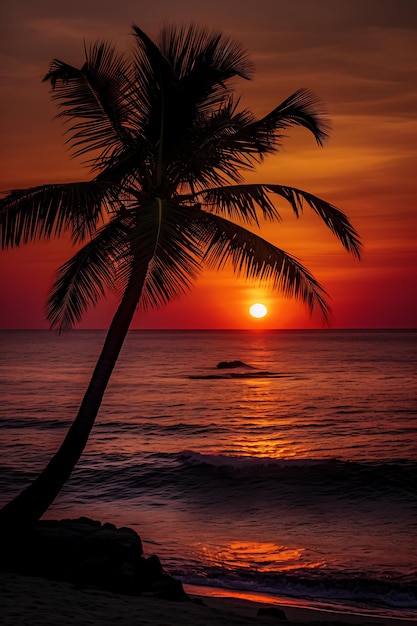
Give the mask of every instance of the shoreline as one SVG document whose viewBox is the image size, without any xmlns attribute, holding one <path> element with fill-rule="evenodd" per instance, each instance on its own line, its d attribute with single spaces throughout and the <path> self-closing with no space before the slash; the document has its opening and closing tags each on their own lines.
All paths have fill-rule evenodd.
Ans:
<svg viewBox="0 0 417 626">
<path fill-rule="evenodd" d="M 259 592 L 238 591 L 232 589 L 209 586 L 190 585 L 184 584 L 184 588 L 187 594 L 204 598 L 212 598 L 250 602 L 260 606 L 276 606 L 282 609 L 289 615 L 294 613 L 298 621 L 303 614 L 310 615 L 314 614 L 317 619 L 325 617 L 326 621 L 332 617 L 344 622 L 345 618 L 350 619 L 355 623 L 359 620 L 386 621 L 391 625 L 397 621 L 402 624 L 417 623 L 417 614 L 401 616 L 399 611 L 395 609 L 373 609 L 343 605 L 329 602 L 328 603 L 298 598 L 281 597 L 270 594 Z"/>
<path fill-rule="evenodd" d="M 353 624 L 357 626 L 410 626 L 416 623 L 415 619 L 371 615 L 348 611 L 342 612 L 296 603 L 287 600 L 255 594 L 240 594 L 237 598 L 233 591 L 208 587 L 184 586 L 192 601 L 173 601 L 160 599 L 153 594 L 145 593 L 139 596 L 116 594 L 92 587 L 79 588 L 69 583 L 36 577 L 4 573 L 0 574 L 0 610 L 3 626 L 20 626 L 26 623 L 45 626 L 105 626 L 116 623 L 120 626 L 247 626 L 277 623 L 294 624 L 334 625 Z M 258 610 L 265 607 L 278 608 L 284 612 L 288 622 L 273 615 L 258 615 Z"/>
</svg>

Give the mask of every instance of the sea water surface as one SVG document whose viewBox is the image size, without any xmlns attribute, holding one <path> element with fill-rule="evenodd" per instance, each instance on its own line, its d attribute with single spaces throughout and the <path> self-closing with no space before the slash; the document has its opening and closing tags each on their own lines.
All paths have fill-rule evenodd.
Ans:
<svg viewBox="0 0 417 626">
<path fill-rule="evenodd" d="M 46 516 L 50 518 L 86 516 L 134 528 L 141 535 L 146 555 L 158 554 L 165 569 L 188 585 L 202 585 L 250 593 L 255 592 L 317 606 L 344 607 L 364 613 L 417 618 L 417 331 L 346 331 L 133 331 L 129 333 L 86 449 L 74 473 Z M 34 478 L 60 444 L 76 412 L 104 338 L 102 331 L 75 331 L 62 337 L 47 331 L 1 331 L 0 336 L 0 500 L 3 504 Z M 250 367 L 217 369 L 218 362 L 240 360 Z"/>
</svg>

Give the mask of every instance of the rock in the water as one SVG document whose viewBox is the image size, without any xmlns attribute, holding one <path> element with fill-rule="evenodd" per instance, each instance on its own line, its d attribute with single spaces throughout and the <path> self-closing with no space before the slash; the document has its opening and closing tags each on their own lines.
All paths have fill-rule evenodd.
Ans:
<svg viewBox="0 0 417 626">
<path fill-rule="evenodd" d="M 222 361 L 217 364 L 217 368 L 220 369 L 229 369 L 243 367 L 248 368 L 252 367 L 239 360 L 235 360 L 233 361 Z"/>
<path fill-rule="evenodd" d="M 144 557 L 141 540 L 134 530 L 126 527 L 117 528 L 112 524 L 95 521 L 87 518 L 57 521 L 41 520 L 29 531 L 15 535 L 9 540 L 3 537 L 0 569 L 23 574 L 68 581 L 80 585 L 93 585 L 110 591 L 137 595 L 147 590 L 175 599 L 183 599 L 187 598 L 180 582 L 166 574 L 157 556 Z"/>
</svg>

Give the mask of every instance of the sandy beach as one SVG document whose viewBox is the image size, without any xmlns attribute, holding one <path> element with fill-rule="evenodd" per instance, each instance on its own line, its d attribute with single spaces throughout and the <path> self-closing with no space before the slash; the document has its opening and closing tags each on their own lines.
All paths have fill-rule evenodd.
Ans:
<svg viewBox="0 0 417 626">
<path fill-rule="evenodd" d="M 22 626 L 26 624 L 33 626 L 102 626 L 110 625 L 127 626 L 243 626 L 279 623 L 294 624 L 347 624 L 383 626 L 407 626 L 416 622 L 410 620 L 394 619 L 345 613 L 337 613 L 281 604 L 275 606 L 285 612 L 287 622 L 273 615 L 258 615 L 259 608 L 273 607 L 275 605 L 240 598 L 207 596 L 190 594 L 191 602 L 177 602 L 162 600 L 149 594 L 138 597 L 109 593 L 93 588 L 79 589 L 70 584 L 38 578 L 5 573 L 0 573 L 0 612 L 2 626 Z"/>
</svg>

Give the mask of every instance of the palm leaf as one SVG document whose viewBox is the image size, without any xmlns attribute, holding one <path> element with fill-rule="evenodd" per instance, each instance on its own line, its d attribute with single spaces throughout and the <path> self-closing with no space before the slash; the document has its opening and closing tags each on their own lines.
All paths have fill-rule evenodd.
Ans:
<svg viewBox="0 0 417 626">
<path fill-rule="evenodd" d="M 322 220 L 331 231 L 340 241 L 347 251 L 360 259 L 362 250 L 362 244 L 359 236 L 346 215 L 333 205 L 309 193 L 293 187 L 267 184 L 263 186 L 270 191 L 285 198 L 291 205 L 295 214 L 299 216 L 303 209 L 303 201 L 305 201 Z"/>
<path fill-rule="evenodd" d="M 173 69 L 178 80 L 178 92 L 181 98 L 181 105 L 176 112 L 181 114 L 184 107 L 189 107 L 192 102 L 200 114 L 208 112 L 209 114 L 229 96 L 228 82 L 236 76 L 246 79 L 251 78 L 253 66 L 244 47 L 219 33 L 210 31 L 206 29 L 190 25 L 179 29 L 172 26 L 168 26 L 162 30 L 158 42 L 161 50 Z"/>
<path fill-rule="evenodd" d="M 272 221 L 281 221 L 281 216 L 267 194 L 268 189 L 264 185 L 246 184 L 241 185 L 232 185 L 213 188 L 194 194 L 194 199 L 200 199 L 207 209 L 211 212 L 225 216 L 230 219 L 236 219 L 244 221 L 247 224 L 254 224 L 259 225 L 259 220 L 256 208 L 260 208 L 263 218 Z"/>
<path fill-rule="evenodd" d="M 302 125 L 312 131 L 319 142 L 323 140 L 327 127 L 325 119 L 320 116 L 317 105 L 314 110 L 315 97 L 304 90 L 300 90 L 275 109 L 271 114 L 257 121 L 251 111 L 245 109 L 238 111 L 237 105 L 231 96 L 223 99 L 220 106 L 204 119 L 197 116 L 194 123 L 183 136 L 183 142 L 179 141 L 176 147 L 175 159 L 170 166 L 170 175 L 176 180 L 183 181 L 189 179 L 203 187 L 242 181 L 242 171 L 254 169 L 266 154 L 275 152 L 280 146 L 281 135 L 276 131 L 294 125 Z"/>
<path fill-rule="evenodd" d="M 282 220 L 280 214 L 267 195 L 267 191 L 280 196 L 290 204 L 297 217 L 303 212 L 303 203 L 306 202 L 322 220 L 348 251 L 359 259 L 361 255 L 362 245 L 358 234 L 344 213 L 331 204 L 307 192 L 288 186 L 268 184 L 250 184 L 246 185 L 234 185 L 214 188 L 195 193 L 191 198 L 200 199 L 210 212 L 225 215 L 230 218 L 236 218 L 249 224 L 254 223 L 258 225 L 257 207 L 260 208 L 263 218 L 272 221 Z"/>
<path fill-rule="evenodd" d="M 330 128 L 330 123 L 323 111 L 323 106 L 317 97 L 307 89 L 299 89 L 281 103 L 268 114 L 253 124 L 253 129 L 258 136 L 258 141 L 263 135 L 265 152 L 269 152 L 274 151 L 277 147 L 277 142 L 282 136 L 276 135 L 276 131 L 285 129 L 291 126 L 300 126 L 305 128 L 312 132 L 318 144 L 322 145 L 327 138 Z"/>
<path fill-rule="evenodd" d="M 67 120 L 70 126 L 67 131 L 68 139 L 74 150 L 74 157 L 89 152 L 99 151 L 99 156 L 94 159 L 95 166 L 99 167 L 102 159 L 106 159 L 109 154 L 119 153 L 125 147 L 132 144 L 131 122 L 132 118 L 132 71 L 129 63 L 124 56 L 117 54 L 114 48 L 104 42 L 96 42 L 86 53 L 86 61 L 81 69 L 77 69 L 55 58 L 44 80 L 50 82 L 53 92 L 53 98 L 58 101 L 58 107 L 63 110 L 57 116 Z"/>
<path fill-rule="evenodd" d="M 200 163 L 207 159 L 210 166 L 219 168 L 234 180 L 238 180 L 238 169 L 251 169 L 261 161 L 266 154 L 273 153 L 281 146 L 282 135 L 279 131 L 292 126 L 303 126 L 312 132 L 320 145 L 326 137 L 329 127 L 327 120 L 320 110 L 320 105 L 316 97 L 306 90 L 299 90 L 263 118 L 257 121 L 251 111 L 244 109 L 237 112 L 237 106 L 232 97 L 225 98 L 217 109 L 201 125 L 201 119 L 195 126 L 191 140 L 195 146 L 194 153 Z"/>
<path fill-rule="evenodd" d="M 116 193 L 117 189 L 113 185 L 98 181 L 44 185 L 23 190 L 14 190 L 0 200 L 0 216 L 1 242 L 3 248 L 14 247 L 36 240 L 60 236 L 65 233 L 70 233 L 74 241 L 82 240 L 94 233 L 98 225 L 103 221 L 105 214 L 114 211 L 118 205 Z"/>
<path fill-rule="evenodd" d="M 216 215 L 208 215 L 201 211 L 199 218 L 195 210 L 195 220 L 200 223 L 205 249 L 203 261 L 209 268 L 219 270 L 230 264 L 236 275 L 270 285 L 285 296 L 293 298 L 307 305 L 311 313 L 318 308 L 325 323 L 330 324 L 330 308 L 326 300 L 327 294 L 310 272 L 296 259 L 284 251 L 244 228 Z"/>
<path fill-rule="evenodd" d="M 215 31 L 211 32 L 207 29 L 192 24 L 178 28 L 170 24 L 163 28 L 158 39 L 158 46 L 180 79 L 192 75 L 195 70 L 199 73 L 204 65 L 209 73 L 214 70 L 218 73 L 215 82 L 224 84 L 233 77 L 238 76 L 245 79 L 249 79 L 253 72 L 253 64 L 249 58 L 246 50 L 242 45 Z"/>
<path fill-rule="evenodd" d="M 82 248 L 58 270 L 48 297 L 47 308 L 47 317 L 52 327 L 57 328 L 61 331 L 68 331 L 76 322 L 80 321 L 85 311 L 91 306 L 95 306 L 98 301 L 105 293 L 107 289 L 114 288 L 117 283 L 117 265 L 124 256 L 129 256 L 129 250 L 126 240 L 126 227 L 122 220 L 116 219 L 106 225 Z"/>
</svg>

